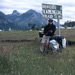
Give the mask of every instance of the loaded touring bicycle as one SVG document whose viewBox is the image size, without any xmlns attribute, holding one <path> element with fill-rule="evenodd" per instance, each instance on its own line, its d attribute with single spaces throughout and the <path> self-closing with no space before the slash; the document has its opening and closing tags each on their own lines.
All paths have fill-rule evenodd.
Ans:
<svg viewBox="0 0 75 75">
<path fill-rule="evenodd" d="M 53 53 L 57 51 L 63 52 L 62 51 L 65 47 L 66 49 L 66 38 L 63 36 L 50 36 L 49 43 L 50 48 Z M 44 28 L 43 30 L 39 31 L 39 37 L 42 38 L 44 34 L 43 32 Z M 41 46 L 42 44 L 40 40 L 40 42 L 40 49 L 41 51 Z M 46 46 L 45 44 L 44 51 L 46 50 Z"/>
</svg>

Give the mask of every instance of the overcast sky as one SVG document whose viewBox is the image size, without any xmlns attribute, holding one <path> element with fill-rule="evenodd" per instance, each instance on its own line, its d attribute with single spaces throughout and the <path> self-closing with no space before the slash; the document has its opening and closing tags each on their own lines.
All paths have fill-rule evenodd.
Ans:
<svg viewBox="0 0 75 75">
<path fill-rule="evenodd" d="M 23 13 L 30 9 L 33 9 L 38 12 L 42 13 L 42 3 L 50 4 L 61 5 L 62 5 L 63 11 L 63 20 L 62 18 L 61 23 L 63 23 L 68 20 L 74 20 L 75 22 L 75 0 L 0 0 L 0 11 L 4 12 L 6 14 L 11 14 L 13 10 L 17 10 L 18 12 Z"/>
</svg>

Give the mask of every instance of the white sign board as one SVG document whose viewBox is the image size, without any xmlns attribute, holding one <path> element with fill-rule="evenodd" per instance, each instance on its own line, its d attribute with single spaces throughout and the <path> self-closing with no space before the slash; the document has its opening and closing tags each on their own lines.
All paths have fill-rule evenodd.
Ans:
<svg viewBox="0 0 75 75">
<path fill-rule="evenodd" d="M 52 18 L 57 19 L 62 19 L 62 6 L 58 5 L 46 4 L 42 4 L 42 9 L 43 17 L 46 18 L 50 18 L 48 17 Z"/>
</svg>

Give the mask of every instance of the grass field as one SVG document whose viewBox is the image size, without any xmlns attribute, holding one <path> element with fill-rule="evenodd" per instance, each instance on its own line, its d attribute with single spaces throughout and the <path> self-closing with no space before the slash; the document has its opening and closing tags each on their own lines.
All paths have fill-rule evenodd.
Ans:
<svg viewBox="0 0 75 75">
<path fill-rule="evenodd" d="M 38 36 L 38 31 L 31 31 L 33 32 L 27 31 L 2 31 L 4 32 L 0 32 L 0 75 L 75 75 L 75 45 L 70 45 L 72 46 L 67 45 L 67 48 L 63 50 L 63 52 L 62 53 L 56 52 L 55 54 L 51 54 L 50 50 L 49 53 L 49 54 L 44 56 L 40 54 L 39 48 L 39 44 L 40 38 Z M 61 35 L 64 35 L 67 39 L 67 41 L 74 41 L 75 43 L 75 31 L 74 29 L 72 30 L 61 30 Z M 4 40 L 19 40 L 17 43 L 17 41 L 15 42 L 10 42 L 12 41 L 6 42 L 1 42 Z M 24 43 L 23 41 L 19 41 L 22 40 L 24 40 Z M 57 35 L 57 32 L 56 33 Z"/>
</svg>

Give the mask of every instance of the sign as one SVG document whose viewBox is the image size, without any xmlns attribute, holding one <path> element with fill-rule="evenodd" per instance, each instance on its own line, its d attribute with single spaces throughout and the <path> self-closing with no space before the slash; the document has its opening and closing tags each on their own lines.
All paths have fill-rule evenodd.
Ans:
<svg viewBox="0 0 75 75">
<path fill-rule="evenodd" d="M 46 4 L 42 4 L 42 9 L 43 17 L 46 18 L 50 18 L 48 17 L 52 18 L 57 19 L 62 19 L 62 6 L 58 5 Z"/>
</svg>

